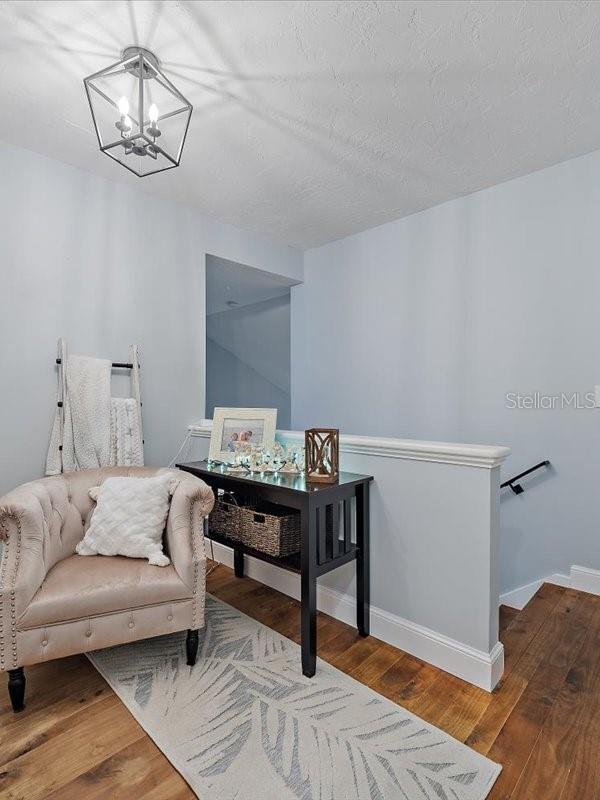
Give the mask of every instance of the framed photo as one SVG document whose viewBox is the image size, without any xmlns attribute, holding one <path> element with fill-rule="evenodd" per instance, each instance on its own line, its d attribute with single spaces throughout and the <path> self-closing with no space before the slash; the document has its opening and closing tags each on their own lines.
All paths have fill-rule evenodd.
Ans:
<svg viewBox="0 0 600 800">
<path fill-rule="evenodd" d="M 275 440 L 277 409 L 261 408 L 226 408 L 216 407 L 214 411 L 209 453 L 210 460 L 226 462 L 231 460 L 240 444 L 248 443 L 252 445 L 269 449 L 273 447 Z"/>
</svg>

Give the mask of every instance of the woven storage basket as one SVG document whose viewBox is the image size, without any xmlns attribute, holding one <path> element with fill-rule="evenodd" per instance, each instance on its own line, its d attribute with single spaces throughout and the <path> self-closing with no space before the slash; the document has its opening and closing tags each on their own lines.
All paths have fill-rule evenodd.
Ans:
<svg viewBox="0 0 600 800">
<path fill-rule="evenodd" d="M 253 507 L 241 507 L 242 527 L 242 541 L 244 545 L 276 557 L 282 557 L 294 554 L 300 551 L 300 515 L 295 510 L 263 502 Z"/>
<path fill-rule="evenodd" d="M 242 507 L 231 501 L 232 499 L 228 494 L 216 501 L 212 511 L 209 516 L 209 531 L 237 542 L 242 539 L 242 529 L 243 525 L 242 516 Z"/>
</svg>

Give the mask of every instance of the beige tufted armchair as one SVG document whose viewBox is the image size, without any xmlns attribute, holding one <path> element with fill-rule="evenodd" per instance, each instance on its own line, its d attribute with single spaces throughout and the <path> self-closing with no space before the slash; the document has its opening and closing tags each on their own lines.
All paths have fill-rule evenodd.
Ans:
<svg viewBox="0 0 600 800">
<path fill-rule="evenodd" d="M 75 546 L 83 538 L 95 505 L 88 494 L 90 488 L 113 476 L 150 477 L 159 469 L 141 467 L 121 468 L 117 467 L 68 473 L 27 483 L 0 499 L 0 536 L 3 544 L 0 565 L 0 670 L 8 672 L 9 693 L 14 711 L 23 710 L 25 686 L 24 666 L 131 641 L 187 629 L 187 664 L 195 664 L 198 642 L 198 629 L 204 626 L 205 578 L 204 520 L 214 503 L 212 491 L 201 479 L 172 469 L 180 481 L 173 495 L 164 536 L 164 547 L 171 560 L 169 567 L 151 566 L 146 560 L 121 557 L 81 557 L 75 554 Z"/>
</svg>

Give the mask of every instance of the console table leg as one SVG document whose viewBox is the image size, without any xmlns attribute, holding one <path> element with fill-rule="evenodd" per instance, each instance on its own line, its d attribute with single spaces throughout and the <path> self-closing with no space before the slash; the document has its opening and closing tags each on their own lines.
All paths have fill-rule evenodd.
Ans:
<svg viewBox="0 0 600 800">
<path fill-rule="evenodd" d="M 316 650 L 317 646 L 316 627 L 316 590 L 317 586 L 316 577 L 316 509 L 309 507 L 301 512 L 301 650 L 303 675 L 310 678 L 314 676 L 316 669 Z"/>
<path fill-rule="evenodd" d="M 356 501 L 357 529 L 357 546 L 358 550 L 356 563 L 357 577 L 357 626 L 360 636 L 368 636 L 370 632 L 370 565 L 369 561 L 370 529 L 369 484 L 365 482 L 357 487 Z"/>
<path fill-rule="evenodd" d="M 240 578 L 244 577 L 244 555 L 242 551 L 234 548 L 234 573 L 236 577 Z"/>
<path fill-rule="evenodd" d="M 302 661 L 302 670 L 305 677 L 313 677 L 316 670 L 316 579 L 302 575 L 301 606 L 301 639 Z"/>
</svg>

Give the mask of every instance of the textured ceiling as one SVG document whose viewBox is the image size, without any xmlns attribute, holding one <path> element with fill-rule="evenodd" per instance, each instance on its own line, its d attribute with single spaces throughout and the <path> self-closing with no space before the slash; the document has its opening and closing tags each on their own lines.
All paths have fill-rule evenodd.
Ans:
<svg viewBox="0 0 600 800">
<path fill-rule="evenodd" d="M 600 2 L 476 2 L 124 2 L 45 2 L 0 2 L 0 96 L 3 139 L 120 181 L 135 183 L 145 191 L 192 205 L 205 214 L 302 248 L 321 244 L 600 147 Z M 180 169 L 139 180 L 98 152 L 81 78 L 115 61 L 129 43 L 152 48 L 163 62 L 164 70 L 196 107 Z"/>
</svg>

